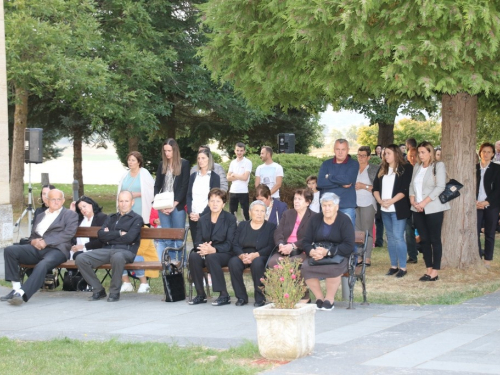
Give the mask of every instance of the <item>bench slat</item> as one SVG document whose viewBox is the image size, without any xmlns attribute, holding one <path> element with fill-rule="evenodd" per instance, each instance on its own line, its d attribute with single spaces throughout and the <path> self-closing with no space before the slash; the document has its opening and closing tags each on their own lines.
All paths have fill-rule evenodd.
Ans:
<svg viewBox="0 0 500 375">
<path fill-rule="evenodd" d="M 141 228 L 141 239 L 160 239 L 183 240 L 185 233 L 185 228 Z M 82 237 L 97 238 L 97 233 L 101 227 L 92 226 L 94 227 L 79 227 L 76 232 L 75 237 Z"/>
<path fill-rule="evenodd" d="M 162 271 L 162 264 L 159 262 L 150 261 L 148 262 L 140 262 L 130 263 L 125 265 L 125 270 L 139 270 L 144 269 L 151 270 L 155 270 Z M 56 268 L 78 269 L 74 260 L 69 260 L 65 262 L 60 264 Z M 112 269 L 111 264 L 104 264 L 96 269 Z M 29 265 L 21 264 L 20 267 L 23 268 L 34 268 L 35 265 Z"/>
</svg>

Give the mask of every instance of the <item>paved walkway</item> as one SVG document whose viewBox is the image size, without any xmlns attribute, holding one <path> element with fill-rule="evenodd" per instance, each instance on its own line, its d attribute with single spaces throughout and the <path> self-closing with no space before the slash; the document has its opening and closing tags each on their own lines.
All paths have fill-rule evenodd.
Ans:
<svg viewBox="0 0 500 375">
<path fill-rule="evenodd" d="M 456 306 L 444 306 L 356 305 L 356 310 L 347 310 L 345 303 L 338 303 L 333 312 L 318 311 L 316 315 L 316 348 L 312 355 L 289 363 L 269 372 L 275 374 L 500 374 L 500 291 Z M 43 340 L 66 337 L 81 340 L 107 340 L 113 338 L 123 341 L 149 341 L 226 348 L 240 344 L 246 340 L 256 341 L 256 329 L 251 306 L 238 307 L 234 306 L 214 307 L 209 305 L 190 306 L 183 302 L 164 303 L 158 295 L 123 294 L 119 303 L 109 303 L 105 301 L 87 302 L 88 292 L 38 292 L 29 302 L 18 307 L 0 302 L 0 336 L 23 340 Z M 0 296 L 8 293 L 10 288 L 0 287 Z"/>
</svg>

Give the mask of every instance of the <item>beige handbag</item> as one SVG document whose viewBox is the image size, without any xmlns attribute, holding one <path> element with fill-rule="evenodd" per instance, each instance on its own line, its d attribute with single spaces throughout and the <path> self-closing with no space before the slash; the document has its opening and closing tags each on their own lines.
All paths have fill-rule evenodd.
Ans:
<svg viewBox="0 0 500 375">
<path fill-rule="evenodd" d="M 153 206 L 153 208 L 157 210 L 161 210 L 174 207 L 174 193 L 172 192 L 164 192 L 158 194 L 154 197 Z"/>
</svg>

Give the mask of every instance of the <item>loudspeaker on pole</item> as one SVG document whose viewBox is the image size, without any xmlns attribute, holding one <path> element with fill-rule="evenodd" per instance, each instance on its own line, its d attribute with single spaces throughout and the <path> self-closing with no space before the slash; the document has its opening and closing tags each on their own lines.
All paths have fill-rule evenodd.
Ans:
<svg viewBox="0 0 500 375">
<path fill-rule="evenodd" d="M 278 153 L 295 153 L 295 134 L 291 133 L 282 133 L 278 134 Z"/>
<path fill-rule="evenodd" d="M 39 128 L 25 128 L 25 163 L 43 163 L 43 149 L 42 145 L 43 129 Z"/>
</svg>

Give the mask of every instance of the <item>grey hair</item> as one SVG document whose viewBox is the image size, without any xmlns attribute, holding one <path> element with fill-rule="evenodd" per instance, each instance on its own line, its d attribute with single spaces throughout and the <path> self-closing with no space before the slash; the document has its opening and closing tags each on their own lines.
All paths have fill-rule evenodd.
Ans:
<svg viewBox="0 0 500 375">
<path fill-rule="evenodd" d="M 254 201 L 250 204 L 249 209 L 253 209 L 251 208 L 256 205 L 260 205 L 267 209 L 267 208 L 264 202 L 260 200 L 256 200 Z"/>
<path fill-rule="evenodd" d="M 338 139 L 336 139 L 334 143 L 338 143 L 341 144 L 346 143 L 349 148 L 349 143 L 346 139 L 340 138 Z"/>
<path fill-rule="evenodd" d="M 323 195 L 320 200 L 320 204 L 321 203 L 328 201 L 332 201 L 335 205 L 339 205 L 340 201 L 340 200 L 339 196 L 333 193 L 329 192 L 328 192 L 324 194 Z"/>
</svg>

